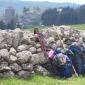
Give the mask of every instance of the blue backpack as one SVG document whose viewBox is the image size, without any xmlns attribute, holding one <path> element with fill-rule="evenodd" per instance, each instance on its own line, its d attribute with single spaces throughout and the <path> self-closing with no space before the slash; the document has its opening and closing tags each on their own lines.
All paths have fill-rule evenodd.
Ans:
<svg viewBox="0 0 85 85">
<path fill-rule="evenodd" d="M 83 65 L 83 64 L 80 53 L 81 52 L 81 48 L 80 47 L 75 45 L 71 45 L 70 48 L 70 49 L 74 54 L 73 59 L 72 59 L 75 67 L 78 74 L 81 74 L 82 73 Z"/>
</svg>

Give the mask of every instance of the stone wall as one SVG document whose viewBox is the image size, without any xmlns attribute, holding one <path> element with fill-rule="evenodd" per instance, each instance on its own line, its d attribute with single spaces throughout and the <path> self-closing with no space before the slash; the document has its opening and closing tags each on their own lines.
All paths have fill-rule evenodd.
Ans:
<svg viewBox="0 0 85 85">
<path fill-rule="evenodd" d="M 8 77 L 17 75 L 18 76 L 22 78 L 27 78 L 32 76 L 36 74 L 37 73 L 44 75 L 49 75 L 49 73 L 46 69 L 39 65 L 41 64 L 47 61 L 47 60 L 43 53 L 41 49 L 41 46 L 39 42 L 36 42 L 36 39 L 34 34 L 30 32 L 19 30 L 21 29 L 16 29 L 14 30 L 0 30 L 0 75 L 1 79 L 3 77 Z M 66 28 L 67 27 L 61 28 L 63 27 L 57 27 L 57 29 L 53 28 L 47 28 L 42 30 L 42 33 L 45 40 L 45 44 L 48 49 L 53 49 L 61 45 L 56 32 L 57 31 L 63 41 L 67 38 L 69 38 L 76 39 L 74 38 L 79 37 L 80 39 L 80 34 L 79 36 L 78 31 L 76 31 L 68 27 Z M 83 42 L 83 40 L 79 41 L 82 42 Z"/>
</svg>

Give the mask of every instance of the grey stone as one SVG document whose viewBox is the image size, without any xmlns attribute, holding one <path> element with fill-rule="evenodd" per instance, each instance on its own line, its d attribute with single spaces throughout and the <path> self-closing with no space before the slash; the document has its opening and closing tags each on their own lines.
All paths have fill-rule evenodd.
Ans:
<svg viewBox="0 0 85 85">
<path fill-rule="evenodd" d="M 16 63 L 12 64 L 11 63 L 10 68 L 13 70 L 11 71 L 17 72 L 21 70 L 22 70 L 21 66 L 20 66 Z"/>
<path fill-rule="evenodd" d="M 0 72 L 6 72 L 11 70 L 10 67 L 4 66 L 0 66 Z"/>
<path fill-rule="evenodd" d="M 19 70 L 18 75 L 20 78 L 24 78 L 25 79 L 30 77 L 31 76 L 30 72 L 26 71 L 22 71 L 24 70 L 20 71 Z"/>
<path fill-rule="evenodd" d="M 49 44 L 55 42 L 55 41 L 54 37 L 50 37 L 46 40 L 47 44 Z"/>
<path fill-rule="evenodd" d="M 45 76 L 49 75 L 49 73 L 46 69 L 41 66 L 38 65 L 35 69 L 35 72 L 41 75 Z"/>
<path fill-rule="evenodd" d="M 29 47 L 29 51 L 32 53 L 36 53 L 36 48 L 35 47 L 31 47 L 30 49 Z"/>
<path fill-rule="evenodd" d="M 24 51 L 29 49 L 29 46 L 25 44 L 18 46 L 17 51 L 19 52 Z"/>
<path fill-rule="evenodd" d="M 19 64 L 20 63 L 24 63 L 29 62 L 32 56 L 32 53 L 29 51 L 23 51 L 18 53 L 17 52 L 16 56 L 18 59 Z"/>
<path fill-rule="evenodd" d="M 0 73 L 0 78 L 3 78 L 4 75 L 2 74 L 4 73 Z"/>
<path fill-rule="evenodd" d="M 37 64 L 46 62 L 47 61 L 43 53 L 39 53 L 37 54 L 33 54 L 33 55 L 30 62 L 33 64 Z"/>
<path fill-rule="evenodd" d="M 11 63 L 13 63 L 17 61 L 17 57 L 16 57 L 12 55 L 10 55 L 9 60 L 8 62 Z"/>
<path fill-rule="evenodd" d="M 8 66 L 8 62 L 4 61 L 3 60 L 0 64 L 0 66 L 4 66 L 7 67 Z"/>
<path fill-rule="evenodd" d="M 22 67 L 23 70 L 32 71 L 33 71 L 33 65 L 31 64 L 23 64 Z"/>
<path fill-rule="evenodd" d="M 15 48 L 11 47 L 13 48 L 10 48 L 9 54 L 12 55 L 16 55 L 16 51 Z"/>
<path fill-rule="evenodd" d="M 38 54 L 40 52 L 42 52 L 42 50 L 43 49 L 39 48 L 37 50 Z"/>
<path fill-rule="evenodd" d="M 13 77 L 15 74 L 11 71 L 7 72 L 4 72 L 3 74 L 3 78 Z"/>
<path fill-rule="evenodd" d="M 31 41 L 31 39 L 29 37 L 29 32 L 25 32 L 24 31 L 23 36 L 21 40 L 21 43 L 24 44 L 29 45 Z"/>
<path fill-rule="evenodd" d="M 1 49 L 0 52 L 0 56 L 7 60 L 9 57 L 9 53 L 7 49 Z"/>
<path fill-rule="evenodd" d="M 35 46 L 37 49 L 41 47 L 41 46 L 38 42 Z"/>
<path fill-rule="evenodd" d="M 13 33 L 13 37 L 12 46 L 15 48 L 19 47 L 17 46 L 20 45 L 21 41 L 21 38 L 23 34 L 22 32 L 15 32 Z"/>
</svg>

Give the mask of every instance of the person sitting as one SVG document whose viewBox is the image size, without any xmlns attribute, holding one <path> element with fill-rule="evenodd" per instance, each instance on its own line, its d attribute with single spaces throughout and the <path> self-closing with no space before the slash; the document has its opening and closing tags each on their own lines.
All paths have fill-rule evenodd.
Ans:
<svg viewBox="0 0 85 85">
<path fill-rule="evenodd" d="M 72 62 L 68 56 L 61 52 L 64 52 L 62 50 L 64 49 L 60 48 L 56 48 L 55 50 L 51 50 L 49 53 L 49 57 L 48 55 L 49 59 L 53 60 L 52 61 L 54 66 L 55 65 L 57 67 L 56 70 L 57 70 L 56 75 L 60 76 L 61 77 L 67 77 L 71 76 L 72 72 L 71 74 L 72 68 Z"/>
<path fill-rule="evenodd" d="M 72 61 L 75 68 L 78 74 L 81 74 L 82 72 L 83 66 L 82 68 L 83 65 L 81 55 L 81 49 L 77 42 L 75 42 L 71 44 L 70 49 L 73 53 L 75 55 L 72 57 Z"/>
</svg>

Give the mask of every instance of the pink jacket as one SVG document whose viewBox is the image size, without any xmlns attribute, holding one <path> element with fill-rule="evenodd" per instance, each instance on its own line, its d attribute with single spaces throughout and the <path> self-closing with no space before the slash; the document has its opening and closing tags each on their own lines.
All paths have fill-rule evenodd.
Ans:
<svg viewBox="0 0 85 85">
<path fill-rule="evenodd" d="M 52 50 L 51 49 L 48 53 L 48 58 L 53 59 L 54 57 L 54 51 Z"/>
</svg>

